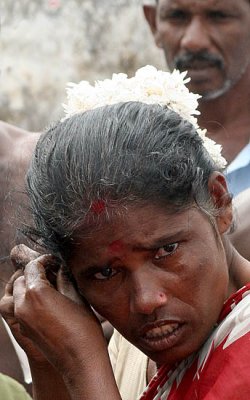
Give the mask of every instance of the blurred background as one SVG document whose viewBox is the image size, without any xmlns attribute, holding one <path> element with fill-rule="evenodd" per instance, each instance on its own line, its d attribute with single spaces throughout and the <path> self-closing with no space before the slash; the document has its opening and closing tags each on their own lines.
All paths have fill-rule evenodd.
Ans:
<svg viewBox="0 0 250 400">
<path fill-rule="evenodd" d="M 66 101 L 65 87 L 67 82 L 77 82 L 81 80 L 89 80 L 93 83 L 96 79 L 110 78 L 113 72 L 124 72 L 131 76 L 138 68 L 147 64 L 152 64 L 159 68 L 165 68 L 162 52 L 156 49 L 148 27 L 144 19 L 142 8 L 142 0 L 1 0 L 1 62 L 0 119 L 26 129 L 39 131 L 55 120 L 62 117 L 63 113 L 61 104 Z"/>
</svg>

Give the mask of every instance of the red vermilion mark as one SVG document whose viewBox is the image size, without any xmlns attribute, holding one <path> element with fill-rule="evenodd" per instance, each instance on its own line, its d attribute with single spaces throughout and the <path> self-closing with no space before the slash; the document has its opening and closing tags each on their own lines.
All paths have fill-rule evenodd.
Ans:
<svg viewBox="0 0 250 400">
<path fill-rule="evenodd" d="M 112 252 L 118 252 L 122 250 L 124 246 L 122 241 L 121 240 L 117 240 L 113 242 L 109 245 L 109 250 Z"/>
<path fill-rule="evenodd" d="M 91 205 L 90 210 L 96 214 L 100 214 L 104 211 L 106 206 L 105 207 L 105 202 L 106 201 L 98 199 L 100 200 L 93 201 Z"/>
</svg>

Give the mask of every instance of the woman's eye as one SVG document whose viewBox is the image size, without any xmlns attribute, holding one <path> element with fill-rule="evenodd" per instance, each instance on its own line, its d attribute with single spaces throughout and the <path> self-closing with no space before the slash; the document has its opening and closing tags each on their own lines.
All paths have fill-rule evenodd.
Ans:
<svg viewBox="0 0 250 400">
<path fill-rule="evenodd" d="M 93 275 L 94 279 L 99 280 L 107 280 L 111 278 L 117 274 L 117 271 L 114 269 L 110 267 L 106 267 L 101 269 Z"/>
<path fill-rule="evenodd" d="M 160 259 L 168 256 L 174 253 L 178 247 L 178 243 L 173 243 L 166 245 L 158 249 L 158 250 L 154 258 L 157 260 L 161 260 Z"/>
</svg>

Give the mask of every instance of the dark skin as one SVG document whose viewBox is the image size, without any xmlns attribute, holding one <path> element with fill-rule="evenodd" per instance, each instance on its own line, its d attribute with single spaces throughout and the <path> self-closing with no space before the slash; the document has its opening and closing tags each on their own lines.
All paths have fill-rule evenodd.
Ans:
<svg viewBox="0 0 250 400">
<path fill-rule="evenodd" d="M 213 174 L 209 181 L 209 188 L 214 204 L 221 210 L 215 220 L 215 231 L 208 219 L 195 207 L 176 215 L 167 212 L 161 207 L 149 204 L 144 209 L 140 207 L 128 208 L 126 218 L 112 222 L 112 227 L 103 225 L 97 230 L 93 229 L 93 234 L 81 243 L 81 250 L 76 247 L 69 266 L 80 291 L 75 291 L 64 270 L 57 274 L 57 291 L 54 280 L 49 280 L 46 271 L 48 265 L 55 265 L 55 259 L 49 255 L 38 256 L 28 249 L 15 248 L 11 256 L 16 262 L 26 264 L 25 270 L 17 273 L 6 288 L 6 293 L 1 301 L 0 309 L 20 343 L 25 349 L 30 359 L 34 380 L 35 400 L 68 399 L 93 400 L 100 397 L 121 400 L 115 384 L 100 324 L 91 310 L 83 300 L 80 293 L 120 330 L 122 334 L 137 345 L 158 363 L 174 363 L 185 357 L 205 340 L 217 318 L 224 301 L 237 288 L 231 272 L 250 266 L 232 247 L 224 236 L 232 221 L 231 201 L 226 188 L 225 180 L 221 174 Z M 153 340 L 144 336 L 144 331 L 154 333 L 156 320 L 164 321 L 164 327 L 174 324 L 175 338 L 160 341 L 156 346 Z M 211 300 L 211 288 L 217 292 Z M 55 387 L 52 373 L 57 383 L 64 382 Z M 189 334 L 190 328 L 196 337 Z M 83 253 L 82 246 L 87 246 Z"/>
<path fill-rule="evenodd" d="M 154 37 L 156 45 L 164 51 L 167 63 L 170 69 L 177 68 L 188 71 L 188 75 L 192 78 L 188 85 L 190 90 L 203 96 L 199 103 L 199 109 L 201 113 L 198 117 L 199 126 L 206 128 L 210 137 L 223 146 L 223 154 L 230 163 L 249 141 L 249 132 L 250 116 L 249 112 L 250 100 L 250 56 L 248 51 L 250 44 L 250 2 L 246 0 L 235 1 L 231 0 L 158 0 L 157 6 L 144 5 L 144 13 Z M 178 58 L 191 52 L 193 54 L 204 52 L 215 59 L 215 64 L 210 61 L 197 61 L 186 63 L 177 63 Z"/>
</svg>

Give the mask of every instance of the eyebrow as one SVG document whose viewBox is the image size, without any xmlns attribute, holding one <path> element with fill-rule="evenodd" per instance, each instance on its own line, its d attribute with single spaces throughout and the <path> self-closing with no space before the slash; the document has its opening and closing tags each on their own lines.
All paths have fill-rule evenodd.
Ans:
<svg viewBox="0 0 250 400">
<path fill-rule="evenodd" d="M 132 249 L 141 251 L 142 250 L 146 250 L 148 251 L 156 249 L 161 247 L 167 244 L 170 244 L 180 240 L 180 238 L 187 234 L 187 230 L 181 229 L 183 230 L 180 230 L 171 235 L 168 234 L 156 239 L 157 240 L 152 240 L 152 243 L 148 242 L 148 244 L 140 243 L 133 245 Z"/>
<path fill-rule="evenodd" d="M 181 229 L 171 235 L 165 235 L 155 240 L 152 239 L 152 242 L 148 241 L 148 243 L 142 243 L 138 242 L 132 246 L 132 251 L 152 251 L 156 249 L 165 246 L 163 245 L 174 243 L 184 237 L 187 238 L 188 229 Z M 99 271 L 101 267 L 102 268 L 107 266 L 108 267 L 112 262 L 110 259 L 107 263 L 99 264 L 95 263 L 87 265 L 86 266 L 79 274 L 81 275 L 79 276 L 86 276 L 90 270 L 93 274 L 93 271 Z M 117 256 L 115 256 L 114 259 L 116 258 L 117 260 Z"/>
</svg>

